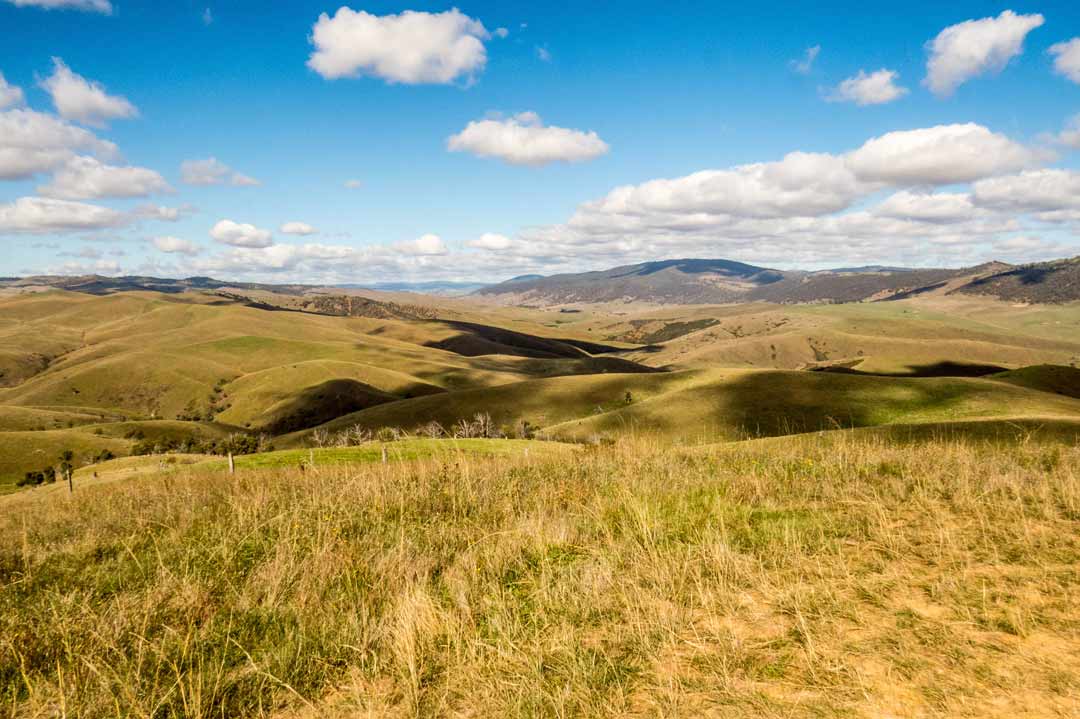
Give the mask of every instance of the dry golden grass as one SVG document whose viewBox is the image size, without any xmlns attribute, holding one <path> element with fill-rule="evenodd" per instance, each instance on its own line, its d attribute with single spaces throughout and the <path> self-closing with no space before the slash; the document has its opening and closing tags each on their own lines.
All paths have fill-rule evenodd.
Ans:
<svg viewBox="0 0 1080 719">
<path fill-rule="evenodd" d="M 48 502 L 20 494 L 0 500 L 0 703 L 15 717 L 695 716 L 754 717 L 829 716 L 1076 716 L 1080 694 L 1080 449 L 1051 444 L 1007 446 L 935 441 L 901 447 L 873 438 L 824 445 L 802 438 L 764 448 L 735 445 L 681 452 L 638 441 L 576 453 L 572 458 L 461 458 L 404 464 L 240 471 L 235 476 L 173 473 L 50 495 Z"/>
</svg>

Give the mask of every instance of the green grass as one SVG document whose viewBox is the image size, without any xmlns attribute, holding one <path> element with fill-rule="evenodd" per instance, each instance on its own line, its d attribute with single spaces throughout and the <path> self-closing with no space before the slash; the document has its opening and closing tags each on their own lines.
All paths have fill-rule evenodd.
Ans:
<svg viewBox="0 0 1080 719">
<path fill-rule="evenodd" d="M 546 457 L 572 450 L 574 446 L 555 442 L 543 442 L 507 439 L 411 439 L 384 443 L 371 443 L 354 447 L 281 450 L 234 457 L 236 469 L 252 469 L 309 466 L 315 466 L 381 462 L 384 447 L 388 461 L 406 461 L 422 459 L 447 459 L 456 457 L 526 455 L 537 457 Z M 227 459 L 218 459 L 198 465 L 215 470 L 227 468 Z"/>
<path fill-rule="evenodd" d="M 342 417 L 324 426 L 331 433 L 355 425 L 371 429 L 391 426 L 408 430 L 432 420 L 447 428 L 478 413 L 489 413 L 497 425 L 507 425 L 524 418 L 552 437 L 578 440 L 637 432 L 674 440 L 703 442 L 851 427 L 920 422 L 946 422 L 984 418 L 1025 416 L 1080 417 L 1080 400 L 992 379 L 950 378 L 902 378 L 788 371 L 712 370 L 643 375 L 603 375 L 534 380 L 488 389 L 451 393 L 378 406 Z M 286 446 L 308 441 L 309 431 L 283 437 Z"/>
<path fill-rule="evenodd" d="M 1075 398 L 1080 398 L 1080 369 L 1073 367 L 1049 365 L 1040 365 L 1022 368 L 993 376 L 996 380 L 1034 389 Z"/>
<path fill-rule="evenodd" d="M 13 491 L 18 480 L 22 479 L 27 471 L 36 471 L 59 464 L 61 453 L 67 450 L 74 452 L 74 466 L 84 465 L 101 452 L 107 450 L 117 455 L 127 454 L 132 444 L 130 440 L 99 436 L 82 431 L 66 429 L 58 430 L 15 432 L 0 432 L 0 492 Z"/>
</svg>

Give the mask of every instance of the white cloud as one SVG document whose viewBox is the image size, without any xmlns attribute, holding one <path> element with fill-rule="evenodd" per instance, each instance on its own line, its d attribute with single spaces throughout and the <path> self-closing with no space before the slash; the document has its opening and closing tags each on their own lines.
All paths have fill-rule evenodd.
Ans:
<svg viewBox="0 0 1080 719">
<path fill-rule="evenodd" d="M 91 157 L 78 156 L 72 158 L 55 172 L 49 184 L 38 188 L 39 193 L 48 197 L 64 199 L 90 199 L 110 197 L 140 197 L 172 190 L 161 175 L 150 169 L 138 167 L 119 167 L 105 164 Z"/>
<path fill-rule="evenodd" d="M 1056 142 L 1062 145 L 1075 149 L 1080 149 L 1080 113 L 1069 120 L 1066 124 L 1065 128 L 1058 134 L 1052 138 Z"/>
<path fill-rule="evenodd" d="M 0 110 L 13 106 L 21 105 L 24 101 L 24 94 L 20 87 L 9 84 L 2 73 L 0 73 Z"/>
<path fill-rule="evenodd" d="M 217 242 L 237 247 L 254 248 L 266 248 L 272 245 L 272 236 L 269 230 L 261 229 L 249 224 L 237 223 L 231 220 L 223 219 L 214 225 L 208 233 Z"/>
<path fill-rule="evenodd" d="M 172 236 L 160 236 L 152 239 L 151 242 L 158 251 L 168 254 L 180 254 L 190 256 L 198 255 L 202 250 L 193 242 Z"/>
<path fill-rule="evenodd" d="M 683 216 L 693 221 L 694 216 L 727 215 L 758 218 L 821 215 L 847 208 L 862 192 L 858 180 L 841 158 L 834 155 L 793 152 L 778 162 L 743 165 L 725 170 L 704 170 L 680 178 L 653 180 L 639 185 L 615 188 L 602 200 L 584 204 L 579 212 L 582 220 L 593 214 L 634 216 L 660 213 Z"/>
<path fill-rule="evenodd" d="M 958 87 L 973 77 L 1002 70 L 1012 58 L 1021 54 L 1026 34 L 1045 23 L 1041 14 L 1018 15 L 1007 9 L 999 16 L 967 21 L 946 28 L 934 39 L 927 44 L 931 54 L 927 64 L 927 76 L 924 83 L 934 94 L 942 97 L 951 95 Z"/>
<path fill-rule="evenodd" d="M 1017 212 L 1048 212 L 1071 209 L 1080 209 L 1080 172 L 1058 169 L 1041 169 L 1006 176 L 982 180 L 973 184 L 973 198 L 978 205 L 1000 211 Z"/>
<path fill-rule="evenodd" d="M 92 133 L 50 115 L 26 109 L 12 109 L 0 113 L 0 180 L 24 179 L 39 173 L 51 170 L 63 164 L 73 157 L 76 150 L 90 152 L 107 160 L 118 156 L 117 147 L 112 143 L 99 139 Z"/>
<path fill-rule="evenodd" d="M 894 84 L 899 74 L 893 70 L 882 69 L 869 74 L 861 69 L 857 75 L 843 80 L 828 98 L 832 101 L 852 102 L 860 106 L 875 105 L 889 103 L 906 95 L 909 91 L 905 88 Z"/>
<path fill-rule="evenodd" d="M 484 233 L 479 238 L 466 242 L 468 247 L 493 251 L 499 251 L 508 249 L 512 246 L 513 242 L 510 238 L 504 235 L 495 233 Z"/>
<path fill-rule="evenodd" d="M 937 193 L 915 192 L 905 190 L 893 194 L 874 208 L 873 213 L 878 216 L 946 224 L 973 220 L 978 211 L 973 204 L 970 194 L 964 193 Z"/>
<path fill-rule="evenodd" d="M 447 146 L 450 151 L 465 151 L 481 157 L 496 157 L 512 164 L 538 166 L 558 161 L 569 162 L 580 162 L 594 159 L 609 152 L 609 146 L 595 133 L 553 126 L 544 126 L 537 113 L 525 112 L 506 119 L 490 119 L 470 122 L 461 132 L 447 139 Z"/>
<path fill-rule="evenodd" d="M 223 184 L 227 181 L 234 186 L 257 186 L 261 184 L 258 180 L 235 171 L 227 165 L 214 157 L 204 159 L 182 161 L 180 168 L 182 182 L 189 185 L 198 186 L 218 185 Z"/>
<path fill-rule="evenodd" d="M 868 182 L 883 182 L 898 185 L 939 185 L 968 182 L 982 178 L 1014 171 L 1036 164 L 1041 158 L 1037 153 L 980 125 L 967 123 L 888 133 L 868 141 L 861 147 L 848 155 L 848 164 L 861 180 Z"/>
<path fill-rule="evenodd" d="M 806 49 L 802 58 L 798 60 L 792 60 L 789 65 L 795 73 L 806 75 L 810 73 L 821 49 L 820 45 L 814 45 Z"/>
<path fill-rule="evenodd" d="M 62 117 L 95 127 L 104 127 L 109 120 L 134 117 L 138 115 L 137 109 L 124 97 L 108 95 L 103 86 L 96 82 L 89 81 L 69 69 L 60 58 L 53 57 L 54 73 L 42 82 L 42 87 L 49 92 L 57 111 Z"/>
<path fill-rule="evenodd" d="M 0 234 L 45 234 L 103 229 L 121 226 L 129 221 L 129 217 L 123 213 L 112 209 L 83 203 L 54 199 L 34 197 L 22 197 L 11 203 L 0 204 Z"/>
<path fill-rule="evenodd" d="M 1051 46 L 1048 51 L 1054 56 L 1054 68 L 1056 72 L 1075 83 L 1080 84 L 1080 36 L 1065 42 L 1058 43 Z"/>
<path fill-rule="evenodd" d="M 188 205 L 177 208 L 153 205 L 141 205 L 132 211 L 132 217 L 140 219 L 147 219 L 171 222 L 175 222 L 184 217 L 195 214 L 196 209 Z"/>
<path fill-rule="evenodd" d="M 497 37 L 504 39 L 509 36 L 509 30 L 504 27 L 499 27 L 492 33 Z"/>
<path fill-rule="evenodd" d="M 284 223 L 278 230 L 284 234 L 305 236 L 315 234 L 319 231 L 316 228 L 304 222 L 293 221 Z"/>
<path fill-rule="evenodd" d="M 428 256 L 438 256 L 447 254 L 448 250 L 440 237 L 437 235 L 428 233 L 414 240 L 397 243 L 394 247 L 397 251 L 407 255 Z"/>
<path fill-rule="evenodd" d="M 552 58 L 550 50 L 545 46 L 536 46 L 535 51 L 538 59 L 541 61 L 546 63 L 551 62 Z"/>
<path fill-rule="evenodd" d="M 312 28 L 311 41 L 315 48 L 306 64 L 326 79 L 365 75 L 378 77 L 392 83 L 416 84 L 425 83 L 448 84 L 460 77 L 470 80 L 485 67 L 486 59 L 484 41 L 490 37 L 481 22 L 465 15 L 455 8 L 441 13 L 406 11 L 396 15 L 379 16 L 341 6 L 332 18 L 323 12 Z"/>
<path fill-rule="evenodd" d="M 980 261 L 989 254 L 993 242 L 1022 231 L 1030 221 L 1078 222 L 1062 210 L 1032 214 L 976 201 L 971 191 L 930 192 L 929 188 L 963 184 L 1020 170 L 1048 158 L 977 125 L 958 125 L 891 133 L 872 139 L 853 152 L 839 155 L 792 152 L 779 161 L 738 166 L 616 188 L 600 199 L 581 204 L 566 223 L 526 230 L 500 253 L 472 253 L 479 264 L 490 256 L 505 266 L 549 273 L 652 259 L 694 256 L 729 257 L 758 264 L 790 266 L 834 266 L 838 263 L 957 264 Z M 891 186 L 896 191 L 875 203 L 876 194 Z M 1005 196 L 1023 196 L 1021 190 L 1009 189 Z M 453 254 L 443 265 L 449 268 L 456 260 Z M 1044 201 L 1036 209 L 1056 204 Z"/>
<path fill-rule="evenodd" d="M 71 9 L 97 12 L 105 14 L 111 14 L 112 6 L 109 0 L 6 0 L 17 7 L 35 7 L 49 10 L 54 9 Z"/>
<path fill-rule="evenodd" d="M 208 26 L 212 24 L 214 19 L 211 9 L 208 7 L 204 9 L 204 10 L 201 16 L 202 21 L 204 25 Z"/>
</svg>

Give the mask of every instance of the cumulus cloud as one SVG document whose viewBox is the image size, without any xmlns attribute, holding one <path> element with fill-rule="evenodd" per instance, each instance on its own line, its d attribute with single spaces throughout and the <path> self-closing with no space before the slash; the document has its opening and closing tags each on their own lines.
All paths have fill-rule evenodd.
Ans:
<svg viewBox="0 0 1080 719">
<path fill-rule="evenodd" d="M 458 78 L 470 80 L 485 67 L 486 59 L 485 41 L 490 37 L 482 23 L 465 15 L 456 9 L 439 13 L 411 11 L 380 16 L 342 6 L 332 18 L 323 12 L 314 25 L 310 39 L 315 48 L 306 64 L 323 77 L 329 79 L 367 75 L 383 79 L 391 83 L 418 84 L 426 83 L 447 84 Z"/>
<path fill-rule="evenodd" d="M 315 234 L 319 231 L 316 228 L 304 222 L 293 221 L 284 223 L 278 230 L 284 234 L 305 236 Z"/>
<path fill-rule="evenodd" d="M 865 182 L 882 182 L 900 185 L 939 185 L 968 182 L 997 174 L 1012 172 L 1038 163 L 1041 158 L 1038 153 L 980 125 L 967 123 L 888 133 L 868 141 L 848 156 L 848 165 Z"/>
<path fill-rule="evenodd" d="M 793 152 L 778 161 L 737 166 L 616 188 L 602 198 L 581 204 L 566 223 L 524 230 L 506 250 L 491 255 L 508 266 L 528 266 L 527 271 L 562 271 L 666 257 L 704 256 L 731 257 L 755 263 L 813 266 L 842 263 L 954 264 L 981 260 L 996 240 L 1023 231 L 1027 222 L 1079 222 L 1064 209 L 1025 214 L 1027 208 L 1050 208 L 1071 190 L 1058 188 L 1058 201 L 1026 202 L 1023 208 L 994 205 L 989 198 L 989 183 L 983 187 L 981 202 L 972 191 L 952 190 L 951 185 L 1010 177 L 1048 158 L 978 125 L 956 125 L 891 133 L 873 138 L 847 154 Z M 1024 196 L 1009 188 L 1000 196 Z M 933 192 L 934 187 L 950 187 L 949 191 Z M 490 254 L 473 253 L 480 261 Z M 893 191 L 879 200 L 882 189 Z"/>
<path fill-rule="evenodd" d="M 892 70 L 882 69 L 869 74 L 862 70 L 856 75 L 842 81 L 829 97 L 830 101 L 845 102 L 852 102 L 860 106 L 884 104 L 894 101 L 908 94 L 909 90 L 896 84 L 898 73 Z"/>
<path fill-rule="evenodd" d="M 136 117 L 139 111 L 126 98 L 107 94 L 104 87 L 98 83 L 86 79 L 70 70 L 61 58 L 53 57 L 54 69 L 53 74 L 42 82 L 42 86 L 51 96 L 58 113 L 64 118 L 95 127 L 104 127 L 109 120 Z"/>
<path fill-rule="evenodd" d="M 973 185 L 973 196 L 976 203 L 999 211 L 1022 212 L 1048 212 L 1080 209 L 1080 172 L 1060 169 L 1039 169 L 1012 175 L 981 180 Z"/>
<path fill-rule="evenodd" d="M 947 224 L 973 220 L 978 211 L 968 193 L 938 193 L 916 192 L 905 190 L 892 194 L 873 209 L 873 213 L 879 216 L 900 219 L 911 219 L 925 222 Z"/>
<path fill-rule="evenodd" d="M 639 185 L 615 188 L 602 200 L 586 204 L 581 208 L 584 215 L 596 213 L 626 215 L 664 213 L 692 218 L 696 215 L 736 215 L 746 217 L 812 216 L 834 212 L 845 208 L 862 193 L 858 180 L 841 157 L 824 154 L 793 152 L 777 162 L 743 165 L 725 170 L 704 170 L 681 178 L 653 180 Z"/>
<path fill-rule="evenodd" d="M 21 105 L 24 101 L 24 94 L 20 87 L 9 84 L 2 73 L 0 73 L 0 110 L 13 106 Z"/>
<path fill-rule="evenodd" d="M 1012 58 L 1020 54 L 1027 34 L 1045 22 L 1041 14 L 1019 15 L 1006 9 L 999 16 L 967 21 L 945 28 L 927 46 L 931 53 L 927 66 L 927 76 L 924 83 L 934 94 L 942 97 L 949 96 L 961 85 L 976 76 L 1001 71 Z"/>
<path fill-rule="evenodd" d="M 505 250 L 511 247 L 513 243 L 511 239 L 505 235 L 494 233 L 484 233 L 478 238 L 471 240 L 466 243 L 468 247 L 493 251 L 500 251 Z"/>
<path fill-rule="evenodd" d="M 437 235 L 428 233 L 414 240 L 397 243 L 394 247 L 397 251 L 407 255 L 426 256 L 438 256 L 447 254 L 448 250 L 440 237 Z"/>
<path fill-rule="evenodd" d="M 790 66 L 793 71 L 799 74 L 806 75 L 810 73 L 821 49 L 820 45 L 814 45 L 806 49 L 803 55 L 800 59 L 791 61 Z"/>
<path fill-rule="evenodd" d="M 216 223 L 208 233 L 217 242 L 237 247 L 254 248 L 265 248 L 273 245 L 271 231 L 258 228 L 251 224 L 237 223 L 228 219 L 223 219 Z"/>
<path fill-rule="evenodd" d="M 512 164 L 539 166 L 558 161 L 567 162 L 580 162 L 594 159 L 607 153 L 610 147 L 594 132 L 586 132 L 554 126 L 544 126 L 539 116 L 532 112 L 524 112 L 505 119 L 489 119 L 471 122 L 459 133 L 447 139 L 447 148 L 454 152 L 469 152 L 477 156 L 498 158 Z"/>
<path fill-rule="evenodd" d="M 104 14 L 111 14 L 113 9 L 110 0 L 5 0 L 17 7 L 35 7 L 49 10 L 54 9 L 71 9 L 96 12 Z"/>
<path fill-rule="evenodd" d="M 1049 49 L 1050 54 L 1054 56 L 1054 66 L 1055 72 L 1080 85 L 1080 36 L 1071 40 L 1052 45 Z"/>
<path fill-rule="evenodd" d="M 105 164 L 92 157 L 78 156 L 72 158 L 55 172 L 50 183 L 37 189 L 40 194 L 48 197 L 64 199 L 90 199 L 112 197 L 140 197 L 172 190 L 161 175 L 150 169 L 130 166 L 120 167 Z"/>
<path fill-rule="evenodd" d="M 78 231 L 96 230 L 117 227 L 127 223 L 130 218 L 123 213 L 112 209 L 88 204 L 57 199 L 34 197 L 22 197 L 11 203 L 0 204 L 0 234 L 47 234 Z"/>
<path fill-rule="evenodd" d="M 189 256 L 194 256 L 200 253 L 201 249 L 193 242 L 172 236 L 159 236 L 152 239 L 151 243 L 158 251 L 168 254 L 179 254 Z"/>
<path fill-rule="evenodd" d="M 76 151 L 90 152 L 104 159 L 111 159 L 118 156 L 117 148 L 113 143 L 99 139 L 93 133 L 70 124 L 54 116 L 25 109 L 15 109 L 0 112 L 0 179 L 6 180 L 23 179 L 59 167 L 71 159 Z"/>
<path fill-rule="evenodd" d="M 189 185 L 198 186 L 219 185 L 228 182 L 235 186 L 256 186 L 261 184 L 258 180 L 235 171 L 227 165 L 214 157 L 203 159 L 182 161 L 180 169 L 182 182 Z"/>
</svg>

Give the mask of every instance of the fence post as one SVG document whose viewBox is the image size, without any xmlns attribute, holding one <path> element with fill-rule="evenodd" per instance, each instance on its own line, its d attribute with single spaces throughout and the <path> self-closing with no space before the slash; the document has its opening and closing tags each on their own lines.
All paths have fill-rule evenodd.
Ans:
<svg viewBox="0 0 1080 719">
<path fill-rule="evenodd" d="M 382 463 L 387 463 L 388 459 L 386 446 L 385 444 L 381 446 L 381 455 Z"/>
<path fill-rule="evenodd" d="M 70 469 L 66 470 L 68 484 L 69 488 L 69 494 L 73 494 L 73 484 L 72 473 Z"/>
<path fill-rule="evenodd" d="M 231 450 L 228 454 L 228 458 L 229 474 L 235 474 L 235 469 L 234 458 Z"/>
</svg>

